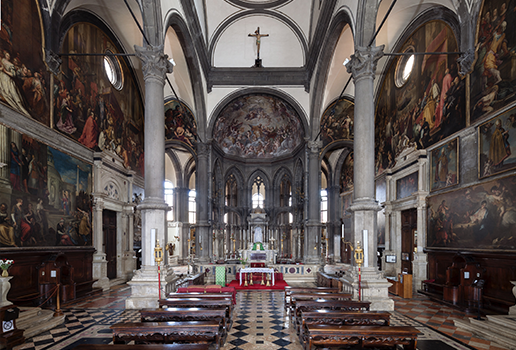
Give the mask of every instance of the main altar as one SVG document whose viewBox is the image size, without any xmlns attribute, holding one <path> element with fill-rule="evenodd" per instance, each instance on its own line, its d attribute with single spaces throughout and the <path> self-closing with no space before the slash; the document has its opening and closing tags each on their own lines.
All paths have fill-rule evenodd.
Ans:
<svg viewBox="0 0 516 350">
<path fill-rule="evenodd" d="M 259 207 L 252 211 L 248 220 L 251 228 L 252 236 L 252 242 L 249 242 L 246 249 L 239 250 L 239 253 L 242 258 L 249 263 L 254 262 L 262 262 L 270 264 L 275 264 L 277 252 L 274 248 L 274 239 L 266 239 L 267 232 L 266 230 L 268 222 L 266 215 Z"/>
</svg>

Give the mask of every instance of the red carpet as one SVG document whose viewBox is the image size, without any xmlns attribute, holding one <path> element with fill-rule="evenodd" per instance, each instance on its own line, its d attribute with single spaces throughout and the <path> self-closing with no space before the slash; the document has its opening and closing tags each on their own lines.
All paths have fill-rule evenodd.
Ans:
<svg viewBox="0 0 516 350">
<path fill-rule="evenodd" d="M 284 290 L 284 288 L 289 285 L 283 280 L 276 281 L 274 286 L 270 286 L 260 285 L 260 282 L 254 284 L 249 286 L 245 287 L 243 281 L 241 287 L 239 284 L 239 280 L 234 280 L 226 286 L 230 287 L 234 287 L 237 291 L 244 290 Z"/>
</svg>

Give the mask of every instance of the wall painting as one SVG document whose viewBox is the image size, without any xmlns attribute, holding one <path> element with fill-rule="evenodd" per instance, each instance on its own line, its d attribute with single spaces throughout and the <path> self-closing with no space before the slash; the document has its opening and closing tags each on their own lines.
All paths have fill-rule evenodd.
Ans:
<svg viewBox="0 0 516 350">
<path fill-rule="evenodd" d="M 516 79 L 516 62 L 513 57 L 516 44 L 516 7 L 513 2 L 508 2 L 504 0 L 485 0 L 479 18 L 476 49 L 476 58 L 470 78 L 471 114 L 471 121 L 475 121 L 500 109 L 516 99 L 516 87 L 514 83 Z"/>
<path fill-rule="evenodd" d="M 438 247 L 486 249 L 516 249 L 516 201 L 516 176 L 511 176 L 491 181 L 458 190 L 432 196 L 427 198 L 428 216 L 428 238 L 427 247 Z"/>
<path fill-rule="evenodd" d="M 397 81 L 398 73 L 397 67 L 398 60 L 394 60 L 384 78 L 383 85 L 376 109 L 375 150 L 376 173 L 379 174 L 394 166 L 396 156 L 405 148 L 414 145 L 419 149 L 424 149 L 465 127 L 465 82 L 458 74 L 457 55 L 422 55 L 414 56 L 414 63 L 412 71 L 406 82 L 401 85 Z M 451 29 L 441 21 L 433 21 L 425 24 L 415 31 L 398 52 L 404 52 L 409 49 L 415 52 L 453 52 L 458 51 L 457 42 Z"/>
<path fill-rule="evenodd" d="M 165 105 L 165 136 L 166 140 L 176 140 L 184 143 L 193 148 L 197 139 L 197 127 L 195 119 L 190 109 L 182 102 L 175 100 L 169 100 Z"/>
<path fill-rule="evenodd" d="M 340 180 L 340 192 L 342 193 L 352 191 L 354 186 L 353 184 L 354 164 L 354 154 L 352 151 L 346 158 L 342 166 Z"/>
<path fill-rule="evenodd" d="M 0 247 L 37 247 L 60 246 L 92 246 L 92 166 L 33 139 L 3 127 L 4 137 L 10 136 L 9 162 L 5 174 L 6 178 L 0 184 L 5 183 L 5 188 L 0 189 Z"/>
<path fill-rule="evenodd" d="M 213 128 L 213 138 L 220 147 L 226 154 L 241 157 L 268 159 L 290 154 L 302 143 L 304 134 L 303 126 L 297 113 L 292 106 L 278 97 L 266 94 L 250 94 L 237 98 L 229 103 L 220 113 Z"/>
<path fill-rule="evenodd" d="M 453 186 L 458 184 L 459 176 L 459 158 L 458 154 L 459 148 L 459 138 L 456 138 L 432 150 L 430 156 L 430 190 L 433 191 Z"/>
<path fill-rule="evenodd" d="M 323 143 L 323 148 L 336 141 L 343 140 L 353 140 L 354 133 L 353 129 L 354 119 L 354 103 L 347 99 L 343 98 L 332 103 L 325 111 L 322 116 L 320 125 L 321 131 L 321 139 Z"/>
<path fill-rule="evenodd" d="M 514 144 L 516 139 L 516 109 L 512 109 L 478 126 L 479 148 L 479 177 L 482 178 L 516 168 L 516 145 Z"/>
<path fill-rule="evenodd" d="M 65 56 L 61 68 L 62 72 L 55 77 L 54 96 L 54 128 L 67 136 L 96 151 L 106 150 L 115 153 L 122 158 L 124 166 L 142 176 L 144 172 L 144 163 L 143 144 L 144 131 L 143 108 L 138 88 L 124 59 L 112 56 L 108 57 L 104 56 Z M 78 23 L 69 29 L 63 41 L 62 51 L 69 53 L 117 53 L 118 51 L 114 43 L 96 26 L 86 23 Z M 114 82 L 110 81 L 104 66 L 113 67 Z"/>
<path fill-rule="evenodd" d="M 413 193 L 418 191 L 418 173 L 417 171 L 403 178 L 396 181 L 396 198 L 397 200 L 405 198 L 411 196 Z"/>
<path fill-rule="evenodd" d="M 30 117 L 47 126 L 50 126 L 49 93 L 49 82 L 50 77 L 45 66 L 42 47 L 44 46 L 42 41 L 41 22 L 37 2 L 33 0 L 2 0 L 1 5 L 0 56 L 1 65 L 0 76 L 0 101 L 24 116 Z"/>
</svg>

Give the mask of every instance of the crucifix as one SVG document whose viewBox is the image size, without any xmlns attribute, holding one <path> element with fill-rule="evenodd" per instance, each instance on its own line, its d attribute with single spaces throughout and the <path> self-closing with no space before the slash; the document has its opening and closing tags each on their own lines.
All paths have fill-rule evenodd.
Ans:
<svg viewBox="0 0 516 350">
<path fill-rule="evenodd" d="M 268 34 L 260 34 L 260 28 L 258 27 L 254 34 L 248 34 L 249 37 L 254 37 L 256 38 L 257 52 L 257 58 L 255 61 L 255 67 L 261 67 L 260 50 L 260 45 L 261 37 L 267 37 L 270 35 Z"/>
</svg>

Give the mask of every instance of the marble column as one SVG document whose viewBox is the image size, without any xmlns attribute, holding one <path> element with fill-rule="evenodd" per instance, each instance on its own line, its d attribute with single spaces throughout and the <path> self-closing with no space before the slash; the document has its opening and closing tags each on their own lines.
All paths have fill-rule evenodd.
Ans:
<svg viewBox="0 0 516 350">
<path fill-rule="evenodd" d="M 157 298 L 160 294 L 158 288 L 158 271 L 154 258 L 154 250 L 157 240 L 163 249 L 165 248 L 167 227 L 166 222 L 166 214 L 169 207 L 164 200 L 165 159 L 164 100 L 164 91 L 165 73 L 172 73 L 172 66 L 163 50 L 163 45 L 157 46 L 148 45 L 144 47 L 135 46 L 136 56 L 141 59 L 145 86 L 145 199 L 137 206 L 141 210 L 142 222 L 142 266 L 128 283 L 132 289 L 132 296 L 126 300 L 126 309 L 154 308 L 158 306 Z M 175 276 L 172 269 L 165 266 L 161 269 L 161 284 L 164 286 L 175 281 Z"/>
<path fill-rule="evenodd" d="M 196 236 L 196 260 L 200 263 L 209 263 L 212 255 L 212 236 L 210 233 L 209 213 L 208 190 L 208 186 L 211 181 L 208 177 L 208 160 L 210 149 L 209 144 L 199 143 L 197 145 L 196 184 L 197 184 L 196 193 L 197 215 Z M 239 242 L 237 241 L 236 249 L 238 249 Z M 238 239 L 238 234 L 234 237 Z"/>
<path fill-rule="evenodd" d="M 374 161 L 375 155 L 374 148 L 375 144 L 374 108 L 373 84 L 377 61 L 383 56 L 383 46 L 375 47 L 365 47 L 355 46 L 355 52 L 347 66 L 347 71 L 353 75 L 355 87 L 354 156 L 354 199 L 349 209 L 353 214 L 353 235 L 352 241 L 355 246 L 359 241 L 364 250 L 364 263 L 362 269 L 362 281 L 361 286 L 362 299 L 371 302 L 371 310 L 394 310 L 394 303 L 388 296 L 388 288 L 391 284 L 383 278 L 377 267 L 377 212 L 381 209 L 375 198 L 375 170 Z M 352 283 L 358 287 L 356 274 Z M 357 274 L 357 266 L 353 271 Z M 358 292 L 357 287 L 354 292 Z"/>
<path fill-rule="evenodd" d="M 93 218 L 93 245 L 96 251 L 93 256 L 93 262 L 92 267 L 93 279 L 97 280 L 92 286 L 96 288 L 101 288 L 107 291 L 110 287 L 109 279 L 107 276 L 107 264 L 106 255 L 104 251 L 103 218 L 104 203 L 103 194 L 96 194 L 94 199 Z M 100 176 L 95 177 L 100 179 Z"/>
<path fill-rule="evenodd" d="M 322 141 L 310 141 L 308 144 L 309 151 L 308 158 L 308 172 L 308 221 L 306 225 L 307 233 L 305 236 L 305 249 L 304 262 L 310 264 L 318 264 L 322 263 L 321 256 L 321 238 L 320 205 L 321 196 L 320 195 L 320 166 L 319 155 L 322 145 Z"/>
</svg>

